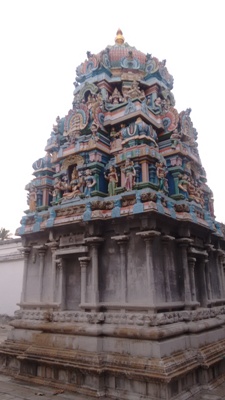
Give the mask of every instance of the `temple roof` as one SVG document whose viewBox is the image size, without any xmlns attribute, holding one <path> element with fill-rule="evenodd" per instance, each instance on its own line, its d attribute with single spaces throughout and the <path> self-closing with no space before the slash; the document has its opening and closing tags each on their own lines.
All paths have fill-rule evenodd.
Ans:
<svg viewBox="0 0 225 400">
<path fill-rule="evenodd" d="M 89 50 L 87 53 L 87 58 L 76 70 L 77 75 L 76 80 L 77 82 L 81 83 L 95 74 L 103 67 L 110 71 L 112 75 L 121 76 L 122 73 L 128 70 L 140 73 L 140 77 L 145 80 L 149 79 L 151 76 L 155 76 L 165 84 L 168 88 L 172 89 L 173 85 L 173 77 L 168 72 L 166 65 L 166 60 L 159 61 L 157 58 L 148 53 L 146 54 L 138 50 L 134 47 L 125 42 L 122 31 L 118 29 L 115 39 L 114 45 L 109 45 L 98 54 L 92 54 Z"/>
<path fill-rule="evenodd" d="M 133 214 L 154 213 L 178 221 L 184 221 L 201 226 L 222 237 L 220 225 L 215 221 L 212 190 L 207 186 L 206 175 L 198 152 L 197 133 L 191 119 L 191 108 L 178 112 L 175 106 L 175 100 L 172 91 L 173 79 L 166 67 L 166 60 L 161 61 L 149 54 L 145 54 L 126 43 L 122 31 L 118 29 L 114 43 L 95 55 L 88 51 L 86 60 L 78 66 L 72 107 L 64 117 L 58 117 L 45 147 L 46 155 L 33 163 L 34 179 L 27 185 L 29 210 L 23 219 L 19 234 L 35 232 L 71 222 L 71 214 L 76 221 L 102 220 L 121 217 Z"/>
</svg>

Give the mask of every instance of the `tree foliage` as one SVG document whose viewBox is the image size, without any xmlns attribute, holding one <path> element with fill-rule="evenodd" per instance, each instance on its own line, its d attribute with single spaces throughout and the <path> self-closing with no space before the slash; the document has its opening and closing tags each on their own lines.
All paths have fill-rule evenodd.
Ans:
<svg viewBox="0 0 225 400">
<path fill-rule="evenodd" d="M 0 241 L 2 241 L 10 239 L 12 234 L 11 235 L 10 231 L 4 228 L 0 228 Z"/>
</svg>

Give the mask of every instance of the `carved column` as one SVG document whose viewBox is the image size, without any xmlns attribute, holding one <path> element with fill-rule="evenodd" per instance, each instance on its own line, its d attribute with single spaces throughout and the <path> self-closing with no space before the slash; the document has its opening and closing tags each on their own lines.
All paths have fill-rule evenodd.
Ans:
<svg viewBox="0 0 225 400">
<path fill-rule="evenodd" d="M 40 260 L 39 271 L 39 276 L 38 289 L 39 299 L 40 303 L 42 301 L 42 297 L 43 281 L 44 263 L 44 258 L 46 250 L 46 246 L 39 246 L 41 247 L 37 247 Z"/>
<path fill-rule="evenodd" d="M 225 290 L 224 273 L 224 256 L 225 254 L 223 250 L 222 249 L 218 249 L 217 251 L 218 255 L 219 273 L 220 288 L 221 292 L 221 298 L 224 298 L 225 296 Z"/>
<path fill-rule="evenodd" d="M 172 262 L 171 261 L 171 247 L 170 245 L 171 241 L 175 239 L 174 237 L 168 235 L 164 235 L 162 238 L 163 246 L 164 269 L 165 289 L 166 300 L 167 302 L 171 302 L 172 298 L 171 298 L 170 279 L 169 270 L 170 272 Z"/>
<path fill-rule="evenodd" d="M 210 264 L 208 261 L 205 266 L 205 273 L 206 281 L 207 297 L 210 302 L 212 299 L 212 287 L 211 283 L 210 268 Z M 207 244 L 206 247 L 207 252 L 209 258 L 209 256 L 211 252 L 215 251 L 214 246 L 210 244 Z"/>
<path fill-rule="evenodd" d="M 221 250 L 219 249 L 216 250 L 215 258 L 216 268 L 218 280 L 218 299 L 224 298 L 223 297 L 223 291 L 222 280 L 221 265 L 220 258 Z"/>
<path fill-rule="evenodd" d="M 81 269 L 81 304 L 87 303 L 86 302 L 86 294 L 87 276 L 87 267 L 90 260 L 90 257 L 79 257 L 78 259 L 80 263 Z"/>
<path fill-rule="evenodd" d="M 142 176 L 142 182 L 148 182 L 149 180 L 149 174 L 147 161 L 143 161 L 141 162 Z"/>
<path fill-rule="evenodd" d="M 56 265 L 58 272 L 58 283 L 59 287 L 58 294 L 58 301 L 60 305 L 60 309 L 62 310 L 64 309 L 65 301 L 65 292 L 63 274 L 63 259 L 61 258 L 56 258 Z"/>
<path fill-rule="evenodd" d="M 181 248 L 182 262 L 183 267 L 184 285 L 184 296 L 185 306 L 188 307 L 191 305 L 191 295 L 190 280 L 188 264 L 187 251 L 187 249 L 190 243 L 192 243 L 192 240 L 189 238 L 185 238 L 185 237 L 177 240 L 178 243 Z"/>
<path fill-rule="evenodd" d="M 91 246 L 91 254 L 92 274 L 92 301 L 95 306 L 99 301 L 99 289 L 98 270 L 98 248 L 100 244 L 104 241 L 104 239 L 100 237 L 92 237 L 84 239 L 86 240 L 84 241 Z"/>
<path fill-rule="evenodd" d="M 153 251 L 153 239 L 162 234 L 158 231 L 152 230 L 149 231 L 145 231 L 136 233 L 136 234 L 141 236 L 145 242 L 146 248 L 146 267 L 147 271 L 148 291 L 148 296 L 149 306 L 154 308 L 156 299 L 155 296 L 155 285 L 154 272 Z"/>
<path fill-rule="evenodd" d="M 191 300 L 194 302 L 196 302 L 196 292 L 195 275 L 195 266 L 196 258 L 192 257 L 188 257 L 188 262 L 190 274 L 190 278 L 191 292 Z"/>
<path fill-rule="evenodd" d="M 120 269 L 121 287 L 121 301 L 125 303 L 127 302 L 127 255 L 126 248 L 129 237 L 126 235 L 120 235 L 110 238 L 118 243 L 120 251 Z"/>
<path fill-rule="evenodd" d="M 201 274 L 201 302 L 203 307 L 207 307 L 208 303 L 207 285 L 206 280 L 206 264 L 208 263 L 208 259 L 206 258 L 202 258 L 200 261 L 199 265 Z"/>
<path fill-rule="evenodd" d="M 54 304 L 55 298 L 55 294 L 56 276 L 56 255 L 55 253 L 58 247 L 58 243 L 56 242 L 51 242 L 47 244 L 50 248 L 52 253 L 52 260 L 51 277 L 51 300 Z"/>
<path fill-rule="evenodd" d="M 153 183 L 154 185 L 156 182 L 156 168 L 154 164 L 152 163 L 150 163 L 149 166 L 149 182 Z"/>
<path fill-rule="evenodd" d="M 136 183 L 139 183 L 140 182 L 141 170 L 142 170 L 140 164 L 136 163 L 134 164 L 134 168 L 136 172 Z"/>
<path fill-rule="evenodd" d="M 31 247 L 29 246 L 21 248 L 21 251 L 24 257 L 24 261 L 23 278 L 22 288 L 21 299 L 21 303 L 25 302 L 26 300 L 26 287 L 27 283 L 28 265 L 29 256 L 31 249 Z"/>
<path fill-rule="evenodd" d="M 125 174 L 123 170 L 123 168 L 122 166 L 120 170 L 121 172 L 121 187 L 125 187 Z"/>
<path fill-rule="evenodd" d="M 209 262 L 207 262 L 205 266 L 205 275 L 206 281 L 207 297 L 210 302 L 212 299 L 211 281 L 210 279 Z"/>
</svg>

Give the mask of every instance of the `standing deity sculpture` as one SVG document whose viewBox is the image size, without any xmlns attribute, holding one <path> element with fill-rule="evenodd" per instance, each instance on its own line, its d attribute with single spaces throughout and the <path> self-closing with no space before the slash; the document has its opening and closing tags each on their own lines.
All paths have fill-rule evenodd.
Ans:
<svg viewBox="0 0 225 400">
<path fill-rule="evenodd" d="M 179 177 L 178 188 L 180 189 L 180 193 L 186 198 L 190 197 L 189 196 L 188 189 L 189 181 L 188 183 L 188 178 L 187 174 L 183 174 L 179 175 Z"/>
<path fill-rule="evenodd" d="M 156 163 L 156 173 L 159 183 L 159 191 L 166 192 L 168 192 L 168 182 L 166 178 L 167 173 L 166 168 L 163 163 Z"/>
<path fill-rule="evenodd" d="M 31 212 L 35 212 L 36 211 L 37 195 L 36 190 L 34 186 L 32 186 L 29 194 L 29 208 Z"/>
<path fill-rule="evenodd" d="M 108 185 L 108 193 L 111 197 L 112 196 L 116 194 L 116 189 L 118 181 L 118 176 L 116 172 L 116 170 L 114 166 L 110 166 L 110 169 L 108 174 L 107 176 L 105 172 L 104 175 L 105 179 L 109 182 Z"/>
<path fill-rule="evenodd" d="M 85 172 L 85 176 L 84 178 L 85 184 L 84 193 L 85 197 L 90 197 L 92 192 L 94 189 L 96 185 L 96 181 L 94 177 L 92 175 L 92 171 L 89 169 L 88 168 Z"/>
<path fill-rule="evenodd" d="M 57 203 L 58 202 L 59 202 L 62 196 L 62 192 L 64 189 L 64 185 L 60 179 L 61 178 L 56 178 L 55 181 L 54 185 L 54 189 L 52 193 L 53 198 L 53 202 Z"/>
<path fill-rule="evenodd" d="M 124 168 L 121 170 L 124 172 L 125 176 L 125 183 L 124 185 L 126 190 L 128 191 L 132 190 L 135 184 L 135 181 L 136 173 L 135 169 L 133 165 L 133 161 L 128 158 L 125 163 Z"/>
</svg>

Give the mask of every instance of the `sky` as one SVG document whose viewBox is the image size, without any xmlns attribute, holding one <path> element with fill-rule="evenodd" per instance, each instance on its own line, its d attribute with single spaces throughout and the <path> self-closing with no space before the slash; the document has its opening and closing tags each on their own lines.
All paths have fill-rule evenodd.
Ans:
<svg viewBox="0 0 225 400">
<path fill-rule="evenodd" d="M 225 32 L 223 0 L 169 0 L 141 0 L 137 2 L 115 0 L 111 2 L 99 0 L 88 0 L 81 2 L 73 0 L 0 0 L 0 48 L 1 52 L 0 71 L 1 154 L 0 161 L 1 185 L 0 216 L 0 225 L 14 233 L 27 207 L 27 193 L 24 186 L 32 179 L 32 163 L 45 155 L 44 149 L 57 116 L 64 117 L 72 106 L 76 67 L 85 61 L 87 50 L 97 54 L 108 45 L 113 45 L 117 29 L 121 27 L 126 42 L 145 53 L 149 53 L 161 60 L 166 59 L 168 71 L 174 78 L 174 87 L 172 91 L 175 97 L 178 112 L 191 108 L 191 117 L 198 134 L 199 153 L 208 178 L 208 183 L 214 194 L 216 219 L 220 222 L 225 222 L 224 191 L 225 128 L 223 124 L 225 85 L 224 73 L 225 69 L 225 51 L 224 44 Z"/>
</svg>

